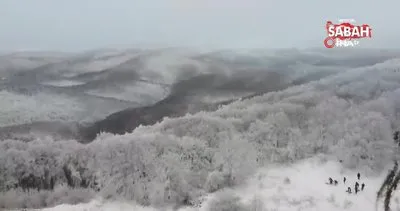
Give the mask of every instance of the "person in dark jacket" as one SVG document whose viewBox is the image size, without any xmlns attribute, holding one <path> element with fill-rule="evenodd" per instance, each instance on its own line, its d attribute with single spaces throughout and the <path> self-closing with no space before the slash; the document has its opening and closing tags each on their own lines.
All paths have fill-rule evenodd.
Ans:
<svg viewBox="0 0 400 211">
<path fill-rule="evenodd" d="M 365 184 L 363 182 L 361 186 L 361 191 L 363 191 L 365 187 Z"/>
<path fill-rule="evenodd" d="M 357 173 L 357 177 L 359 181 L 360 179 L 360 173 Z"/>
<path fill-rule="evenodd" d="M 355 193 L 356 195 L 359 191 L 359 184 L 357 181 L 355 184 Z"/>
<path fill-rule="evenodd" d="M 352 194 L 351 188 L 349 186 L 346 192 L 350 194 L 351 192 Z"/>
<path fill-rule="evenodd" d="M 333 184 L 333 179 L 329 177 L 329 184 Z"/>
<path fill-rule="evenodd" d="M 334 180 L 334 185 L 337 186 L 338 185 L 338 181 L 336 180 Z"/>
<path fill-rule="evenodd" d="M 346 182 L 346 177 L 344 177 L 343 179 L 344 185 Z"/>
</svg>

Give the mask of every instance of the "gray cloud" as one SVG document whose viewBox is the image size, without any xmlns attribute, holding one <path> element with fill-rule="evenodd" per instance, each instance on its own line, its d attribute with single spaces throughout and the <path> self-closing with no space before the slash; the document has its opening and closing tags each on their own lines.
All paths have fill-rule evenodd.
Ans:
<svg viewBox="0 0 400 211">
<path fill-rule="evenodd" d="M 2 0 L 0 4 L 0 13 L 2 17 L 0 21 L 0 50 L 7 50 L 30 49 L 37 50 L 66 50 L 71 51 L 103 47 L 168 46 L 195 46 L 219 48 L 256 47 L 321 47 L 325 34 L 323 26 L 326 20 L 336 20 L 340 18 L 353 18 L 362 23 L 369 23 L 373 28 L 373 39 L 362 42 L 363 47 L 397 47 L 395 40 L 400 33 L 396 26 L 396 20 L 400 20 L 400 15 L 396 10 L 400 5 L 394 1 L 381 2 L 370 0 L 358 0 L 350 1 L 340 0 L 330 3 L 323 1 L 311 0 L 306 2 L 290 0 L 273 1 L 249 0 L 221 0 L 217 1 L 205 0 L 118 0 L 114 1 L 104 0 L 71 0 L 67 1 L 53 0 L 28 1 Z"/>
</svg>

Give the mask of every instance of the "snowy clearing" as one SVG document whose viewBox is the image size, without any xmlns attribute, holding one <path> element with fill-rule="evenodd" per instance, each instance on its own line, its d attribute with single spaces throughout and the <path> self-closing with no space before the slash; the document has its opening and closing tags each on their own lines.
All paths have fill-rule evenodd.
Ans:
<svg viewBox="0 0 400 211">
<path fill-rule="evenodd" d="M 241 203 L 244 205 L 246 211 L 291 211 L 296 210 L 319 211 L 341 211 L 345 210 L 352 211 L 375 211 L 376 192 L 379 188 L 384 178 L 384 175 L 377 177 L 362 176 L 359 182 L 366 184 L 366 188 L 357 194 L 349 194 L 345 192 L 348 186 L 354 186 L 355 181 L 358 181 L 356 177 L 357 172 L 344 170 L 339 163 L 331 161 L 323 163 L 317 159 L 310 159 L 288 167 L 275 167 L 268 169 L 262 169 L 242 187 L 235 188 L 228 193 L 239 197 L 241 201 L 231 201 L 232 204 Z M 61 205 L 51 208 L 36 210 L 47 211 L 114 211 L 118 210 L 123 211 L 133 210 L 142 211 L 155 211 L 160 209 L 148 207 L 144 207 L 128 202 L 107 202 L 98 199 L 86 204 L 70 205 Z M 219 192 L 210 195 L 208 200 L 204 202 L 202 206 L 198 208 L 181 208 L 177 211 L 208 211 L 212 205 L 211 201 L 218 198 Z M 400 210 L 400 192 L 395 192 L 393 206 L 394 210 Z M 339 180 L 339 184 L 336 186 L 326 184 L 329 177 Z M 378 204 L 378 211 L 382 210 L 382 204 Z M 343 177 L 347 178 L 346 184 L 343 183 Z M 165 208 L 166 211 L 175 210 L 171 208 Z M 222 206 L 220 210 L 226 210 Z"/>
</svg>

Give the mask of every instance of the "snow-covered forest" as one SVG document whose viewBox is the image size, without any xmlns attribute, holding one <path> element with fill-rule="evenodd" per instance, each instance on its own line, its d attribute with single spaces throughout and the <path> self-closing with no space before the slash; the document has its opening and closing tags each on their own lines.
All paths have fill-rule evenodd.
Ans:
<svg viewBox="0 0 400 211">
<path fill-rule="evenodd" d="M 393 137 L 394 132 L 400 129 L 400 61 L 394 53 L 386 58 L 376 50 L 371 52 L 331 53 L 316 51 L 285 51 L 266 54 L 251 54 L 246 57 L 267 61 L 264 65 L 267 72 L 270 64 L 275 64 L 275 71 L 285 71 L 291 82 L 303 80 L 300 84 L 248 98 L 238 99 L 227 105 L 222 105 L 215 111 L 200 111 L 175 118 L 165 118 L 154 125 L 140 126 L 132 132 L 121 135 L 102 133 L 92 142 L 85 144 L 72 140 L 55 140 L 50 136 L 29 141 L 10 139 L 0 141 L 0 206 L 7 208 L 34 208 L 49 207 L 67 203 L 85 203 L 99 197 L 108 200 L 124 200 L 133 201 L 139 205 L 157 208 L 170 207 L 200 206 L 209 194 L 222 192 L 222 199 L 234 201 L 225 190 L 243 185 L 261 170 L 270 166 L 295 164 L 304 160 L 317 157 L 321 162 L 328 161 L 340 162 L 343 169 L 358 171 L 371 177 L 379 176 L 397 156 L 398 149 Z M 241 206 L 229 210 L 267 210 L 268 205 L 256 209 L 253 204 Z M 46 101 L 42 104 L 36 102 L 32 110 L 46 111 Z M 223 210 L 220 203 L 215 202 L 209 210 Z M 306 80 L 312 74 L 317 75 L 320 70 L 322 77 Z M 23 109 L 23 104 L 14 103 L 17 109 Z M 72 103 L 73 108 L 66 106 L 74 112 L 79 108 Z M 0 96 L 11 95 L 7 90 Z M 8 97 L 0 100 L 9 103 Z M 55 106 L 49 102 L 49 107 Z"/>
</svg>

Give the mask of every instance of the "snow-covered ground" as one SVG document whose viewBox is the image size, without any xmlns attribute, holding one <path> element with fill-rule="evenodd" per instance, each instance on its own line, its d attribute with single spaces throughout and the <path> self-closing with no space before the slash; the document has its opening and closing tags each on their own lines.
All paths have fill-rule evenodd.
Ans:
<svg viewBox="0 0 400 211">
<path fill-rule="evenodd" d="M 47 121 L 52 120 L 77 121 L 70 115 L 73 113 L 80 113 L 84 112 L 84 106 L 75 99 L 60 95 L 53 94 L 53 95 L 41 93 L 31 96 L 5 91 L 0 91 L 0 100 L 1 104 L 0 115 L 0 126 L 29 123 L 33 121 Z"/>
<path fill-rule="evenodd" d="M 125 53 L 127 54 L 115 55 L 111 55 L 109 56 L 110 58 L 103 59 L 102 57 L 98 55 L 94 55 L 93 58 L 89 61 L 85 61 L 81 63 L 79 63 L 79 62 L 74 65 L 68 65 L 68 73 L 63 74 L 67 77 L 72 77 L 77 75 L 79 74 L 91 72 L 98 72 L 116 66 L 125 62 L 133 58 L 138 54 L 136 53 Z"/>
<path fill-rule="evenodd" d="M 183 211 L 205 211 L 212 210 L 212 205 L 214 210 L 218 210 L 214 202 L 219 200 L 220 195 L 225 194 L 239 197 L 239 201 L 230 201 L 233 208 L 235 204 L 240 204 L 244 207 L 243 211 L 292 211 L 296 210 L 313 211 L 341 211 L 345 210 L 352 211 L 375 211 L 376 203 L 376 193 L 380 186 L 383 180 L 385 175 L 375 176 L 366 176 L 362 174 L 360 180 L 356 179 L 357 172 L 343 169 L 339 162 L 331 161 L 323 162 L 319 159 L 314 158 L 299 162 L 290 166 L 272 166 L 267 169 L 262 169 L 243 186 L 235 188 L 224 193 L 227 190 L 221 192 L 217 192 L 208 196 L 206 201 L 199 207 L 195 208 L 181 208 L 176 210 Z M 142 207 L 133 203 L 119 201 L 109 202 L 98 199 L 86 204 L 70 205 L 66 204 L 40 210 L 45 211 L 129 211 L 133 210 L 142 211 L 155 211 L 160 209 L 148 207 Z M 357 194 L 354 193 L 350 194 L 346 193 L 347 187 L 350 186 L 354 192 L 354 185 L 356 181 L 366 184 L 365 189 Z M 398 190 L 393 197 L 392 210 L 400 210 L 400 194 Z M 338 180 L 339 184 L 336 186 L 327 184 L 329 176 Z M 383 203 L 378 203 L 378 211 L 382 210 Z M 220 210 L 228 210 L 225 206 L 220 206 Z M 346 184 L 343 183 L 343 177 L 346 177 Z M 171 208 L 165 208 L 165 210 L 175 210 Z"/>
<path fill-rule="evenodd" d="M 132 198 L 130 202 L 94 200 L 87 204 L 69 205 L 65 204 L 45 209 L 58 211 L 73 210 L 158 210 L 154 208 L 145 208 L 132 204 L 134 200 L 144 202 L 148 196 L 152 203 L 181 204 L 184 196 L 196 201 L 198 194 L 206 198 L 199 208 L 180 208 L 181 211 L 203 210 L 218 211 L 274 211 L 313 210 L 317 211 L 356 210 L 374 210 L 376 192 L 392 159 L 395 146 L 391 132 L 400 126 L 399 116 L 400 106 L 400 60 L 393 59 L 369 65 L 362 61 L 346 68 L 342 65 L 335 69 L 326 69 L 336 74 L 312 82 L 229 104 L 213 112 L 201 112 L 177 118 L 167 118 L 154 125 L 136 128 L 133 132 L 122 135 L 102 134 L 89 144 L 84 145 L 73 142 L 55 142 L 51 140 L 37 140 L 27 143 L 9 139 L 1 143 L 0 164 L 2 176 L 12 182 L 17 181 L 19 172 L 32 168 L 31 160 L 45 157 L 46 161 L 54 163 L 51 170 L 55 177 L 61 175 L 60 166 L 72 165 L 71 169 L 84 169 L 84 174 L 74 170 L 74 177 L 77 181 L 99 176 L 101 185 L 109 187 L 117 189 L 113 196 Z M 47 95 L 24 96 L 1 90 L 0 95 L 3 108 L 0 114 L 3 125 L 13 121 L 16 116 L 23 119 L 15 122 L 23 122 L 44 117 L 53 111 L 58 118 L 74 113 L 90 112 L 101 105 L 94 103 L 89 106 L 67 97 Z M 145 65 L 138 72 L 145 78 L 151 76 L 152 82 L 173 83 L 180 75 L 179 65 L 192 65 L 201 71 L 206 69 L 191 58 L 177 54 L 169 55 L 165 52 L 145 59 Z M 146 91 L 162 96 L 158 86 L 135 86 L 130 84 L 118 90 L 109 90 L 96 87 L 88 93 L 120 98 L 143 95 Z M 289 66 L 298 73 L 292 79 L 320 71 L 320 66 L 293 62 L 287 66 L 287 56 L 292 60 L 305 57 L 306 61 L 313 58 L 302 55 L 292 55 L 297 51 L 283 51 L 275 66 L 284 69 Z M 353 184 L 358 170 L 362 173 L 362 180 L 366 185 L 366 190 L 358 194 L 347 194 L 342 179 L 346 175 L 348 184 Z M 47 166 L 40 163 L 33 167 L 39 178 Z M 329 177 L 339 180 L 338 187 L 325 184 Z M 319 60 L 330 63 L 341 62 L 338 56 L 330 60 L 327 56 Z M 397 209 L 399 197 L 396 192 L 391 208 Z M 218 192 L 210 193 L 213 182 L 217 183 Z M 142 179 L 142 172 L 147 173 L 149 179 Z M 213 101 L 213 95 L 203 100 Z M 80 70 L 84 71 L 89 66 L 82 66 Z M 37 205 L 48 204 L 35 201 Z M 120 52 L 107 55 L 114 56 Z"/>
<path fill-rule="evenodd" d="M 72 54 L 65 53 L 53 52 L 14 52 L 16 53 L 0 55 L 0 77 L 6 77 L 5 73 L 12 71 L 14 73 L 25 70 L 29 70 L 48 64 L 52 63 L 56 63 L 62 61 Z"/>
<path fill-rule="evenodd" d="M 109 114 L 126 108 L 130 106 L 134 106 L 137 104 L 131 103 L 121 103 L 106 99 L 88 99 L 89 96 L 70 95 L 57 93 L 49 93 L 41 92 L 30 95 L 21 94 L 2 90 L 0 94 L 1 109 L 0 110 L 0 127 L 14 125 L 29 123 L 37 121 L 91 121 L 103 118 Z"/>
<path fill-rule="evenodd" d="M 87 93 L 96 96 L 108 97 L 116 99 L 129 101 L 134 102 L 138 104 L 147 105 L 155 103 L 161 99 L 165 98 L 169 93 L 169 89 L 161 85 L 147 82 L 138 81 L 132 84 L 122 85 L 113 89 L 111 88 L 100 88 L 93 90 L 89 90 L 85 92 Z"/>
<path fill-rule="evenodd" d="M 232 100 L 242 98 L 240 97 L 247 96 L 248 96 L 254 93 L 249 92 L 245 92 L 227 93 L 221 92 L 223 93 L 208 93 L 202 96 L 201 95 L 202 102 L 211 103 L 215 103 Z"/>
<path fill-rule="evenodd" d="M 78 85 L 82 85 L 86 83 L 78 81 L 70 80 L 52 80 L 54 81 L 49 81 L 43 82 L 40 84 L 53 86 L 60 87 L 66 87 Z"/>
</svg>

